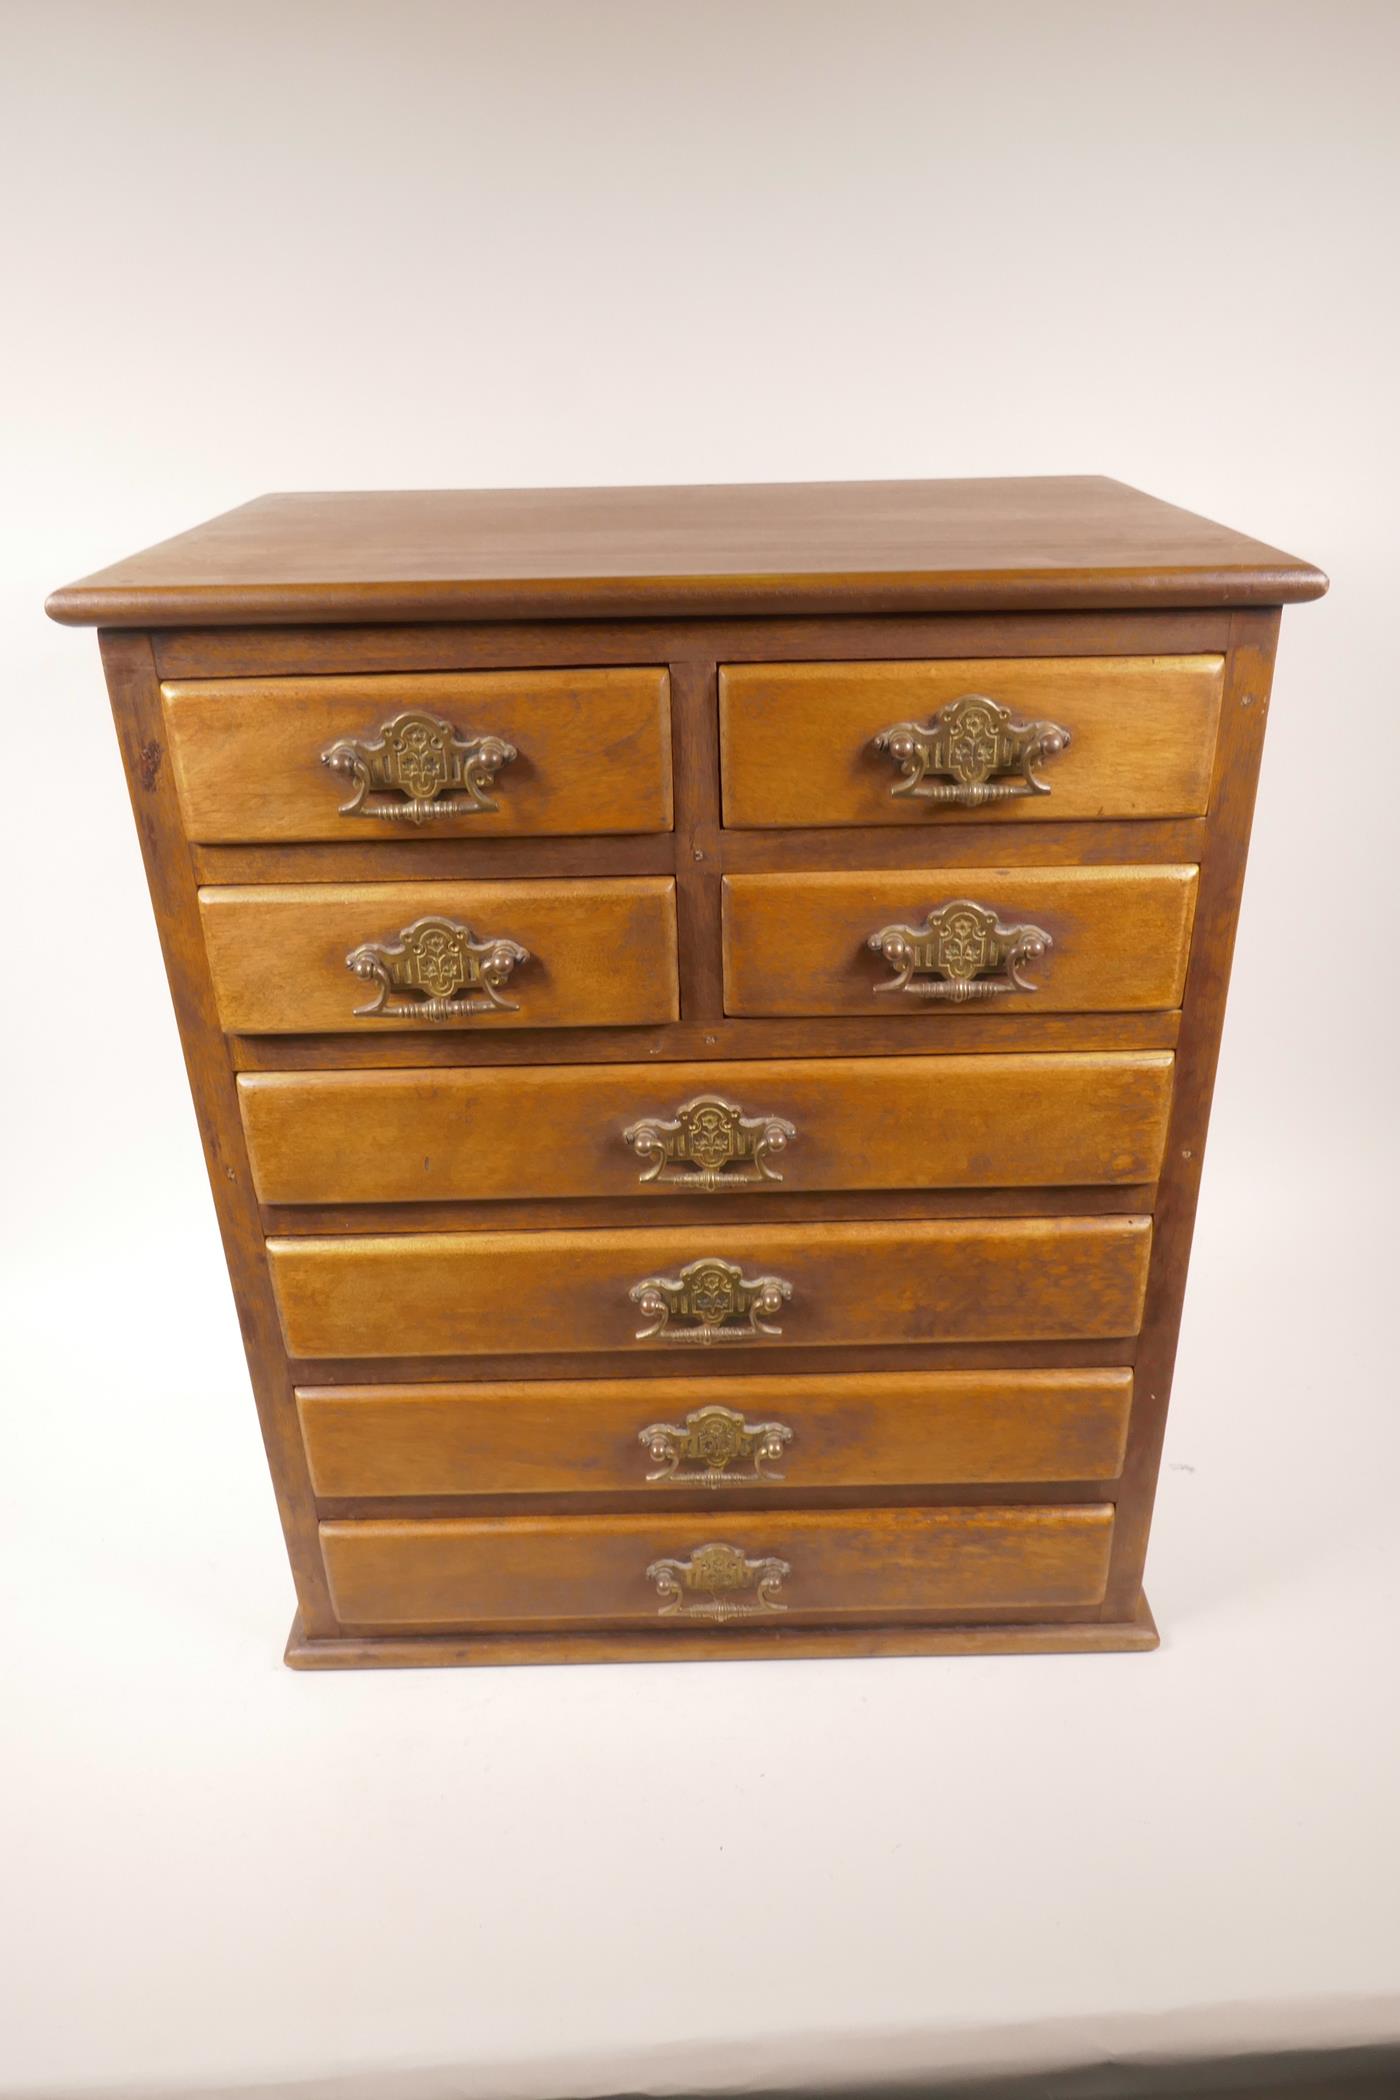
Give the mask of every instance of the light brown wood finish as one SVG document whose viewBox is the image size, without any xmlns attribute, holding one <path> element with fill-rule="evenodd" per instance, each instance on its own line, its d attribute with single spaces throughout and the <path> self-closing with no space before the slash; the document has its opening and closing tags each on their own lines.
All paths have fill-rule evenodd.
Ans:
<svg viewBox="0 0 1400 2100">
<path fill-rule="evenodd" d="M 283 1658 L 291 1669 L 309 1671 L 351 1668 L 399 1668 L 713 1661 L 775 1662 L 862 1657 L 940 1657 L 1136 1653 L 1154 1650 L 1160 1642 L 1151 1610 L 1141 1595 L 1127 1620 L 1108 1620 L 1098 1607 L 1041 1607 L 1031 1623 L 1023 1611 L 930 1612 L 924 1620 L 867 1624 L 849 1620 L 832 1627 L 816 1627 L 771 1615 L 766 1626 L 750 1619 L 706 1632 L 691 1627 L 679 1643 L 671 1633 L 644 1628 L 601 1631 L 403 1634 L 352 1634 L 338 1628 L 333 1638 L 313 1638 L 295 1617 Z"/>
<path fill-rule="evenodd" d="M 176 622 L 174 631 L 103 638 L 113 699 L 301 1603 L 287 1655 L 297 1667 L 1141 1648 L 1156 1640 L 1140 1586 L 1277 615 L 1267 608 L 1326 587 L 1318 571 L 1111 485 L 1090 481 L 952 488 L 624 493 L 379 499 L 274 499 L 57 598 L 60 618 Z M 232 1085 L 233 1070 L 510 1068 L 791 1059 L 1171 1049 L 1180 1037 L 1172 1122 L 1159 1184 L 1082 1187 L 1081 1211 L 1158 1212 L 1141 1334 L 1094 1340 L 917 1340 L 871 1344 L 696 1349 L 619 1347 L 287 1360 Z M 898 1372 L 1008 1377 L 1136 1366 L 1107 1591 L 1096 1603 L 977 1604 L 705 1628 L 597 1620 L 562 1632 L 539 1620 L 493 1631 L 360 1631 L 332 1619 L 291 1383 L 521 1380 L 666 1385 L 681 1373 L 716 1393 L 773 1366 L 821 1384 Z M 295 679 L 669 666 L 678 773 L 675 833 L 426 839 L 185 845 L 157 680 Z M 720 830 L 716 666 L 1176 657 L 1227 656 L 1215 775 L 1204 817 L 924 822 Z M 466 883 L 678 876 L 682 1021 L 487 1031 L 219 1035 L 195 901 L 194 872 L 206 884 Z M 718 988 L 719 877 L 811 871 L 876 873 L 1155 865 L 1202 868 L 1183 1008 L 1084 1011 L 965 1012 L 921 1031 L 871 1010 L 784 1017 L 724 1017 Z M 847 1515 L 863 1494 L 897 1510 L 1101 1500 L 1103 1488 L 1085 1479 L 769 1488 L 773 1509 Z M 412 1216 L 416 1244 L 434 1211 L 453 1239 L 488 1248 L 489 1202 L 284 1210 L 289 1231 L 394 1230 Z M 513 1224 L 615 1231 L 630 1212 L 689 1241 L 704 1197 L 658 1198 L 655 1212 L 598 1196 L 515 1199 Z M 912 1217 L 918 1191 L 778 1193 L 764 1214 L 793 1229 Z M 322 1520 L 490 1517 L 502 1498 L 467 1494 L 320 1499 Z M 564 1507 L 592 1522 L 620 1509 L 721 1514 L 743 1498 L 658 1487 L 569 1492 Z M 1075 1190 L 926 1190 L 927 1209 L 983 1227 L 1018 1203 L 1068 1218 Z M 519 1517 L 562 1512 L 558 1495 L 517 1490 L 507 1504 Z M 729 1196 L 715 1201 L 728 1235 L 750 1216 Z M 665 551 L 627 566 L 631 533 Z M 697 576 L 692 558 L 710 535 L 714 570 Z M 598 552 L 578 576 L 560 550 Z"/>
<path fill-rule="evenodd" d="M 672 667 L 675 722 L 675 777 L 678 833 L 675 840 L 676 904 L 680 949 L 682 1017 L 690 1029 L 700 1028 L 705 1049 L 714 1047 L 710 1028 L 721 1020 L 723 1010 L 720 947 L 720 901 L 716 877 L 719 830 L 717 816 L 718 771 L 714 695 L 715 672 L 712 662 L 674 661 Z"/>
<path fill-rule="evenodd" d="M 1174 1008 L 1181 997 L 1191 933 L 1197 870 L 1184 866 L 1043 869 L 966 866 L 923 871 L 736 875 L 723 880 L 726 1012 L 736 1016 L 874 1015 L 928 1031 L 957 1028 L 966 1017 L 1004 1024 L 1032 1014 Z M 868 938 L 892 923 L 920 928 L 931 910 L 963 897 L 994 911 L 1007 926 L 1031 924 L 1052 936 L 1053 948 L 1025 972 L 1037 989 L 959 1007 L 901 992 L 877 992 L 892 977 L 890 966 L 868 947 Z"/>
<path fill-rule="evenodd" d="M 979 1051 L 1005 1052 L 1009 1040 L 1026 1053 L 1110 1053 L 1174 1049 L 1180 1030 L 1180 1013 L 1170 1010 L 1120 1014 L 1023 1014 L 1009 1037 L 1003 1019 L 963 1008 L 955 1028 L 912 1036 L 903 1018 L 836 1016 L 724 1018 L 699 1024 L 685 1022 L 623 1030 L 617 1027 L 554 1030 L 543 1042 L 528 1031 L 472 1034 L 466 1027 L 431 1034 L 427 1028 L 358 1038 L 342 1032 L 294 1036 L 234 1036 L 229 1047 L 235 1069 L 248 1072 L 526 1066 L 547 1058 L 550 1064 L 594 1065 L 685 1062 L 782 1057 L 792 1059 L 917 1054 L 942 1055 Z"/>
<path fill-rule="evenodd" d="M 1326 577 L 1292 556 L 1110 479 L 1087 477 L 536 490 L 295 493 L 267 495 L 52 594 L 47 609 L 60 622 L 143 627 L 313 622 L 547 619 L 665 614 L 942 612 L 1285 603 L 1322 594 Z"/>
<path fill-rule="evenodd" d="M 268 1237 L 455 1232 L 474 1228 L 540 1230 L 633 1224 L 694 1225 L 703 1231 L 718 1225 L 743 1227 L 758 1218 L 794 1223 L 1002 1216 L 1129 1215 L 1150 1213 L 1156 1198 L 1155 1182 L 1064 1187 L 942 1189 L 776 1192 L 776 1200 L 756 1205 L 749 1189 L 702 1194 L 651 1192 L 644 1207 L 625 1207 L 613 1196 L 509 1199 L 508 1209 L 500 1198 L 469 1201 L 262 1205 L 263 1226 Z"/>
<path fill-rule="evenodd" d="M 289 1351 L 298 1359 L 623 1350 L 703 1359 L 718 1366 L 757 1349 L 996 1340 L 1041 1341 L 1130 1336 L 1137 1331 L 1151 1233 L 1145 1217 L 1071 1218 L 777 1226 L 405 1235 L 270 1240 L 268 1252 Z M 746 1276 L 777 1274 L 793 1286 L 776 1336 L 701 1347 L 637 1335 L 649 1323 L 628 1295 L 633 1285 L 713 1254 L 740 1265 Z"/>
<path fill-rule="evenodd" d="M 166 684 L 162 696 L 171 757 L 188 837 L 199 842 L 331 841 L 361 848 L 369 842 L 665 832 L 672 822 L 669 683 L 665 670 L 623 668 L 292 680 L 222 680 Z M 518 754 L 497 776 L 492 796 L 499 808 L 410 826 L 405 821 L 338 814 L 353 788 L 321 762 L 321 754 L 342 738 L 376 742 L 386 722 L 405 712 L 425 712 L 448 721 L 461 738 L 489 735 L 504 739 Z"/>
<path fill-rule="evenodd" d="M 314 625 L 175 627 L 152 632 L 151 643 L 162 678 L 400 674 L 417 671 L 694 663 L 713 668 L 728 663 L 990 657 L 1219 654 L 1229 646 L 1229 610 L 1120 609 L 1021 611 L 1011 615 L 947 612 L 875 616 L 848 612 L 837 621 L 805 617 L 665 616 L 626 619 L 571 617 L 552 620 Z"/>
<path fill-rule="evenodd" d="M 1114 1368 L 1135 1363 L 1137 1337 L 1001 1340 L 918 1340 L 883 1344 L 873 1356 L 870 1342 L 809 1344 L 783 1339 L 742 1346 L 639 1346 L 631 1329 L 624 1344 L 611 1350 L 542 1348 L 530 1339 L 484 1353 L 477 1350 L 426 1357 L 402 1337 L 403 1353 L 392 1356 L 349 1357 L 343 1353 L 293 1360 L 294 1381 L 301 1386 L 336 1385 L 350 1381 L 405 1385 L 430 1380 L 448 1382 L 497 1382 L 610 1378 L 628 1380 L 668 1375 L 688 1367 L 721 1380 L 744 1373 L 781 1370 L 796 1376 L 868 1375 L 873 1372 L 952 1370 L 979 1371 Z M 1115 1218 L 1131 1213 L 1098 1213 Z"/>
<path fill-rule="evenodd" d="M 1170 1097 L 1172 1058 L 1167 1052 L 1112 1056 L 1008 1056 L 790 1061 L 689 1065 L 241 1075 L 239 1097 L 260 1197 L 266 1205 L 412 1202 L 602 1196 L 653 1203 L 687 1192 L 683 1184 L 642 1180 L 647 1164 L 622 1137 L 640 1118 L 667 1119 L 692 1098 L 718 1094 L 752 1118 L 777 1117 L 795 1124 L 796 1135 L 771 1162 L 781 1180 L 758 1179 L 713 1191 L 712 1199 L 753 1200 L 811 1190 L 1070 1186 L 1151 1182 L 1158 1171 Z"/>
<path fill-rule="evenodd" d="M 718 1536 L 753 1558 L 778 1556 L 791 1566 L 782 1586 L 786 1618 L 826 1622 L 859 1615 L 913 1617 L 930 1610 L 1085 1605 L 1102 1599 L 1113 1522 L 1112 1507 L 1101 1505 L 841 1512 L 697 1513 L 690 1515 L 329 1523 L 320 1532 L 332 1598 L 341 1623 L 361 1627 L 505 1626 L 543 1621 L 558 1627 L 595 1621 L 650 1622 L 681 1637 L 706 1621 L 662 1617 L 647 1567 L 659 1558 L 680 1558 Z"/>
<path fill-rule="evenodd" d="M 1165 1158 L 1166 1168 L 1156 1207 L 1151 1296 L 1142 1337 L 1142 1357 L 1125 1466 L 1123 1530 L 1115 1545 L 1106 1613 L 1116 1617 L 1140 1593 L 1171 1390 L 1212 1098 L 1271 691 L 1280 614 L 1262 611 L 1235 614 L 1213 790 L 1211 839 L 1201 873 L 1202 904 L 1208 935 L 1195 941 L 1184 999 L 1183 1042 Z"/>
<path fill-rule="evenodd" d="M 718 873 L 785 872 L 797 865 L 815 870 L 934 868 L 940 865 L 1067 866 L 1200 861 L 1208 830 L 1203 818 L 1033 824 L 999 828 L 993 823 L 959 829 L 864 826 L 823 830 L 715 830 L 701 866 L 690 856 L 690 871 L 703 889 Z M 678 854 L 669 834 L 636 835 L 571 839 L 398 836 L 388 865 L 380 843 L 363 846 L 330 842 L 195 846 L 190 851 L 201 884 L 377 881 L 383 879 L 571 879 L 674 872 Z"/>
<path fill-rule="evenodd" d="M 113 633 L 101 637 L 102 656 L 122 760 L 156 918 L 160 941 L 263 1438 L 298 1601 L 298 1623 L 304 1638 L 314 1640 L 331 1631 L 332 1617 L 317 1539 L 314 1504 L 261 1232 L 259 1214 L 237 1106 L 234 1078 L 220 1035 L 212 981 L 199 921 L 197 895 L 169 767 L 165 766 L 158 684 L 149 640 L 145 635 Z M 202 1365 L 191 1366 L 191 1386 L 197 1391 Z"/>
<path fill-rule="evenodd" d="M 672 1020 L 678 1016 L 674 885 L 668 878 L 636 878 L 563 884 L 542 882 L 257 886 L 202 889 L 198 897 L 223 1026 L 229 1033 L 293 1033 L 322 1030 L 400 1034 L 423 1023 L 355 1012 L 372 1003 L 376 991 L 347 968 L 346 956 L 364 943 L 396 944 L 405 928 L 424 916 L 442 916 L 468 926 L 478 940 L 510 938 L 530 951 L 505 990 L 517 1010 L 479 1013 L 440 1024 L 440 1032 L 626 1025 Z"/>
<path fill-rule="evenodd" d="M 1000 1373 L 879 1373 L 818 1379 L 783 1376 L 569 1381 L 301 1388 L 297 1401 L 314 1487 L 322 1499 L 574 1493 L 609 1490 L 649 1497 L 679 1489 L 698 1490 L 683 1477 L 647 1478 L 657 1470 L 639 1434 L 655 1422 L 684 1427 L 688 1415 L 715 1404 L 740 1413 L 749 1425 L 775 1421 L 792 1432 L 769 1475 L 700 1489 L 698 1496 L 725 1507 L 828 1487 L 1108 1480 L 1119 1472 L 1132 1389 L 1129 1369 Z"/>
<path fill-rule="evenodd" d="M 1074 820 L 1165 818 L 1200 814 L 1207 806 L 1223 669 L 1221 656 L 1053 658 L 725 665 L 719 674 L 724 820 L 730 827 L 771 828 L 889 824 L 936 829 Z M 874 748 L 874 737 L 899 721 L 925 719 L 968 692 L 984 694 L 1025 720 L 1048 719 L 1071 733 L 1069 748 L 1039 768 L 1047 793 L 1030 793 L 972 810 L 891 793 L 902 777 L 888 756 Z"/>
</svg>

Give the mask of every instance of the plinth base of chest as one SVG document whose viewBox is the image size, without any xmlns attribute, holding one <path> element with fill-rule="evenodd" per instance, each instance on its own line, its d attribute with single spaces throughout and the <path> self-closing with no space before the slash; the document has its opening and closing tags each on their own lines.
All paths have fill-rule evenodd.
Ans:
<svg viewBox="0 0 1400 2100">
<path fill-rule="evenodd" d="M 635 1663 L 734 1660 L 763 1661 L 875 1657 L 1143 1652 L 1159 1646 L 1159 1634 L 1145 1595 L 1140 1593 L 1134 1614 L 1123 1620 L 1074 1623 L 1038 1622 L 777 1629 L 771 1628 L 564 1634 L 539 1633 L 342 1636 L 312 1640 L 303 1634 L 300 1613 L 293 1619 L 284 1658 L 293 1669 L 452 1667 L 576 1663 Z"/>
</svg>

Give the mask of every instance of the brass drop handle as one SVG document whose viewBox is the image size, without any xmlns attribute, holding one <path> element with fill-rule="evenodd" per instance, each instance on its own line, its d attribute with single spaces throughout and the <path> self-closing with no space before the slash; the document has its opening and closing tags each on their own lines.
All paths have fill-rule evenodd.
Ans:
<svg viewBox="0 0 1400 2100">
<path fill-rule="evenodd" d="M 658 1615 L 720 1622 L 788 1609 L 777 1593 L 792 1572 L 790 1564 L 776 1556 L 748 1557 L 741 1548 L 718 1541 L 698 1546 L 684 1559 L 670 1558 L 654 1560 L 646 1570 L 647 1580 L 654 1585 L 659 1602 Z"/>
<path fill-rule="evenodd" d="M 381 1017 L 432 1023 L 460 1020 L 497 1011 L 516 1012 L 519 1004 L 503 997 L 503 989 L 516 967 L 530 961 L 529 950 L 513 940 L 497 937 L 479 940 L 468 926 L 444 917 L 423 917 L 401 931 L 396 942 L 366 943 L 347 954 L 346 965 L 358 978 L 379 986 L 373 1002 L 353 1010 L 356 1017 Z"/>
<path fill-rule="evenodd" d="M 1039 988 L 1022 975 L 1024 968 L 1046 956 L 1053 944 L 1049 933 L 1030 924 L 1002 925 L 995 911 L 969 899 L 956 899 L 930 912 L 921 927 L 896 923 L 869 935 L 866 946 L 881 955 L 895 975 L 874 985 L 875 993 L 903 993 L 916 998 L 960 1004 L 1016 993 L 1033 993 Z"/>
<path fill-rule="evenodd" d="M 1070 731 L 1050 721 L 1018 721 L 1007 708 L 988 696 L 970 692 L 954 699 L 925 722 L 905 721 L 887 727 L 872 740 L 874 749 L 892 759 L 902 777 L 889 791 L 893 797 L 911 797 L 933 805 L 954 804 L 967 808 L 1052 791 L 1034 770 L 1041 763 L 1059 756 L 1072 742 Z M 997 776 L 1020 775 L 1008 780 Z"/>
<path fill-rule="evenodd" d="M 704 1345 L 751 1342 L 780 1335 L 783 1330 L 772 1322 L 792 1294 L 792 1284 L 774 1274 L 745 1278 L 740 1267 L 718 1256 L 703 1256 L 683 1267 L 675 1277 L 651 1276 L 631 1286 L 629 1297 L 649 1324 L 636 1332 L 637 1341 L 658 1339 L 667 1343 Z"/>
<path fill-rule="evenodd" d="M 623 1139 L 644 1164 L 638 1181 L 709 1192 L 784 1180 L 772 1162 L 797 1135 L 796 1125 L 779 1116 L 746 1116 L 739 1106 L 716 1095 L 702 1095 L 680 1105 L 672 1117 L 646 1117 L 624 1128 Z"/>
<path fill-rule="evenodd" d="M 648 1483 L 699 1485 L 712 1488 L 780 1482 L 785 1475 L 776 1468 L 793 1438 L 793 1430 L 781 1421 L 748 1422 L 743 1414 L 717 1404 L 704 1406 L 687 1414 L 682 1425 L 663 1422 L 649 1424 L 637 1434 L 654 1469 L 646 1473 Z"/>
<path fill-rule="evenodd" d="M 320 753 L 323 765 L 355 786 L 352 799 L 340 806 L 339 815 L 421 824 L 435 820 L 495 812 L 499 806 L 492 796 L 496 774 L 520 755 L 516 747 L 496 735 L 462 736 L 449 721 L 423 711 L 405 711 L 383 724 L 377 738 L 342 738 Z"/>
</svg>

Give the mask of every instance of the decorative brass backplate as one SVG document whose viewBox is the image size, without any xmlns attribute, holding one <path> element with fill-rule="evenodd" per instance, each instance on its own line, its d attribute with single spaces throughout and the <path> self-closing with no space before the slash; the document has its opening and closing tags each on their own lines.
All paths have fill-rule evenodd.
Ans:
<svg viewBox="0 0 1400 2100">
<path fill-rule="evenodd" d="M 646 1164 L 638 1179 L 707 1192 L 784 1179 L 771 1162 L 797 1134 L 795 1125 L 780 1116 L 747 1117 L 738 1106 L 716 1095 L 702 1095 L 679 1106 L 673 1118 L 647 1117 L 628 1126 L 621 1135 Z"/>
<path fill-rule="evenodd" d="M 491 794 L 497 772 L 519 756 L 516 747 L 496 735 L 462 737 L 449 722 L 426 712 L 408 711 L 383 724 L 378 740 L 341 738 L 321 753 L 322 764 L 354 784 L 354 796 L 338 810 L 341 815 L 422 824 L 427 821 L 497 811 L 498 805 Z"/>
<path fill-rule="evenodd" d="M 906 992 L 915 997 L 959 1004 L 1016 992 L 1033 992 L 1039 988 L 1020 975 L 1025 966 L 1042 957 L 1053 946 L 1050 934 L 1032 925 L 1000 925 L 996 912 L 970 899 L 956 899 L 931 912 L 922 926 L 891 925 L 868 937 L 867 946 L 880 954 L 896 973 L 892 979 L 875 985 L 875 992 Z"/>
<path fill-rule="evenodd" d="M 750 1558 L 739 1548 L 722 1543 L 710 1543 L 695 1548 L 686 1560 L 658 1559 L 647 1568 L 647 1579 L 654 1583 L 660 1603 L 658 1615 L 724 1621 L 788 1609 L 775 1593 L 792 1571 L 789 1563 L 774 1556 Z"/>
<path fill-rule="evenodd" d="M 419 1022 L 451 1021 L 497 1010 L 516 1012 L 519 1006 L 500 995 L 515 967 L 530 960 L 529 951 L 512 939 L 477 939 L 468 927 L 445 917 L 423 917 L 401 931 L 397 943 L 365 943 L 346 956 L 347 966 L 361 979 L 378 984 L 378 994 L 372 1004 L 354 1009 L 356 1017 L 381 1015 Z"/>
<path fill-rule="evenodd" d="M 972 808 L 1007 799 L 1051 792 L 1048 784 L 1036 777 L 1035 766 L 1064 752 L 1071 742 L 1070 731 L 1049 721 L 1018 721 L 1005 706 L 984 695 L 969 692 L 954 699 L 926 722 L 902 721 L 874 737 L 874 748 L 891 758 L 903 776 L 889 794 Z M 1005 782 L 992 776 L 1018 772 L 1021 778 Z"/>
<path fill-rule="evenodd" d="M 700 1344 L 751 1342 L 763 1336 L 780 1336 L 782 1329 L 769 1323 L 791 1296 L 792 1284 L 774 1275 L 745 1278 L 739 1266 L 716 1256 L 702 1257 L 682 1268 L 677 1278 L 651 1277 L 634 1284 L 628 1295 L 651 1324 L 636 1332 L 636 1340 L 660 1338 L 669 1343 Z"/>
<path fill-rule="evenodd" d="M 742 1414 L 720 1405 L 708 1405 L 686 1415 L 683 1426 L 656 1422 L 639 1431 L 639 1439 L 656 1469 L 646 1474 L 647 1481 L 715 1487 L 781 1481 L 783 1473 L 768 1470 L 784 1457 L 785 1446 L 792 1441 L 793 1430 L 781 1422 L 748 1423 Z"/>
</svg>

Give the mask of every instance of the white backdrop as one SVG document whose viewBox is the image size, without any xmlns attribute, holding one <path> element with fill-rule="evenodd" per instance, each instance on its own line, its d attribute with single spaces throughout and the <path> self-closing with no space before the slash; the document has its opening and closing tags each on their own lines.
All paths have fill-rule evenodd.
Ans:
<svg viewBox="0 0 1400 2100">
<path fill-rule="evenodd" d="M 1387 3 L 901 4 L 884 0 L 477 4 L 50 0 L 8 10 L 0 141 L 8 209 L 4 683 L 7 897 L 4 1579 L 6 1719 L 0 1776 L 0 2093 L 189 2095 L 240 2090 L 533 2096 L 913 2073 L 1222 2046 L 1400 2036 L 1395 1376 L 1385 1312 L 1393 1297 L 1395 741 L 1392 728 L 1399 14 Z M 834 478 L 1106 471 L 1320 562 L 1334 593 L 1287 616 L 1148 1588 L 1166 1638 L 1157 1657 L 292 1677 L 277 1660 L 292 1602 L 92 638 L 43 622 L 46 589 L 265 489 Z"/>
</svg>

